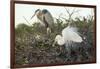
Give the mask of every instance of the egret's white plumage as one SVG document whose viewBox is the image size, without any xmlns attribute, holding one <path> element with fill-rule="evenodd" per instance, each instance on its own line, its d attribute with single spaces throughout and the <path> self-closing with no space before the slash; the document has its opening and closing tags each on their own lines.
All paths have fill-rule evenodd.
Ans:
<svg viewBox="0 0 100 69">
<path fill-rule="evenodd" d="M 62 35 L 63 36 L 65 41 L 69 41 L 78 42 L 82 42 L 82 39 L 77 31 L 77 28 L 71 27 L 70 26 L 66 27 L 64 30 L 63 28 Z"/>
<path fill-rule="evenodd" d="M 60 45 L 64 45 L 65 43 L 65 41 L 61 35 L 57 35 L 55 39 L 56 42 Z"/>
<path fill-rule="evenodd" d="M 59 45 L 63 45 L 66 44 L 66 46 L 67 46 L 73 42 L 81 43 L 83 41 L 77 30 L 77 28 L 71 27 L 69 26 L 65 28 L 62 30 L 62 35 L 57 35 L 55 39 L 55 40 Z"/>
</svg>

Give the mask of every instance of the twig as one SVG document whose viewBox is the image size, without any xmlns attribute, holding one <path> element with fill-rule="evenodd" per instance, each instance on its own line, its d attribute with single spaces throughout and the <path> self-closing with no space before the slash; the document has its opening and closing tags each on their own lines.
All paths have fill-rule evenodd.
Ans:
<svg viewBox="0 0 100 69">
<path fill-rule="evenodd" d="M 27 23 L 31 25 L 27 19 L 23 16 L 23 17 Z"/>
</svg>

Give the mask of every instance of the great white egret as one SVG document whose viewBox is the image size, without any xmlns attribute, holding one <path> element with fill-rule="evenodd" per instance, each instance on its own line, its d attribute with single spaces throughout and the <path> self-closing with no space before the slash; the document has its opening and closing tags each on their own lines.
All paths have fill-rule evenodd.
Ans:
<svg viewBox="0 0 100 69">
<path fill-rule="evenodd" d="M 53 26 L 54 22 L 53 18 L 51 14 L 47 9 L 42 9 L 44 10 L 37 9 L 34 14 L 31 18 L 31 19 L 36 15 L 39 20 L 43 23 L 44 23 L 45 26 L 47 30 L 47 33 L 51 32 L 51 28 L 52 29 L 54 25 Z"/>
<path fill-rule="evenodd" d="M 77 28 L 68 26 L 69 27 L 67 27 L 62 30 L 62 35 L 57 35 L 55 38 L 55 42 L 57 42 L 57 44 L 62 45 L 66 45 L 67 46 L 73 43 L 73 42 L 80 43 L 83 41 L 81 36 L 79 34 L 77 30 Z"/>
<path fill-rule="evenodd" d="M 62 30 L 62 34 L 61 35 L 57 35 L 55 38 L 55 40 L 53 44 L 54 47 L 56 43 L 61 46 L 65 46 L 67 53 L 67 55 L 70 55 L 71 53 L 71 47 L 73 43 L 81 43 L 83 41 L 81 36 L 79 34 L 77 30 L 77 28 L 68 26 L 69 27 L 67 27 Z"/>
</svg>

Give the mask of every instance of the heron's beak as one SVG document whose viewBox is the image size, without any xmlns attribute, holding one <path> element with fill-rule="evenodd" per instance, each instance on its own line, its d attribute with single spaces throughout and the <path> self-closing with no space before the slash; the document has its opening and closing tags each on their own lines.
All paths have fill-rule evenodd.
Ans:
<svg viewBox="0 0 100 69">
<path fill-rule="evenodd" d="M 35 12 L 31 18 L 32 19 L 35 15 L 36 14 Z"/>
</svg>

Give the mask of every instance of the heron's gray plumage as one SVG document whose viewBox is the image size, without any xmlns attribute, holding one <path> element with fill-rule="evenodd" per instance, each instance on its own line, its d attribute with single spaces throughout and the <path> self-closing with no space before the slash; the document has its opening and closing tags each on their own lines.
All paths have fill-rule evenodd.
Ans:
<svg viewBox="0 0 100 69">
<path fill-rule="evenodd" d="M 43 9 L 42 12 L 44 14 L 48 13 L 49 11 L 45 9 Z"/>
<path fill-rule="evenodd" d="M 30 18 L 33 18 L 35 14 L 37 17 L 45 26 L 47 28 L 53 29 L 54 27 L 54 22 L 53 18 L 51 14 L 47 9 L 43 9 L 43 10 L 38 9 L 34 12 L 36 13 Z"/>
<path fill-rule="evenodd" d="M 45 14 L 42 16 L 45 18 L 45 22 L 47 22 L 49 27 L 52 28 L 53 28 L 54 24 L 53 26 L 54 22 L 53 18 L 50 12 L 48 10 L 48 13 L 45 9 L 45 11 L 43 10 L 41 11 L 44 11 Z M 44 20 L 43 19 L 43 21 L 44 21 Z"/>
</svg>

